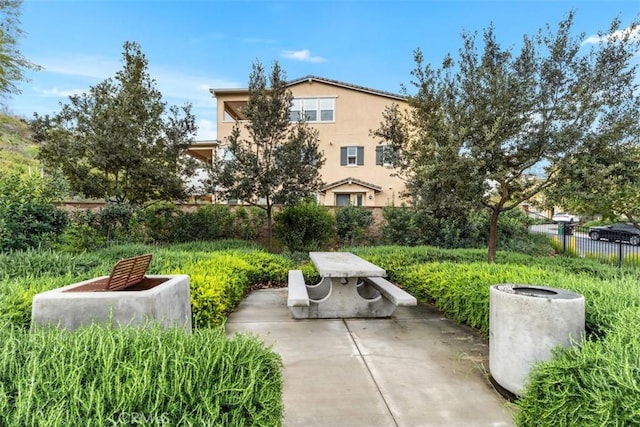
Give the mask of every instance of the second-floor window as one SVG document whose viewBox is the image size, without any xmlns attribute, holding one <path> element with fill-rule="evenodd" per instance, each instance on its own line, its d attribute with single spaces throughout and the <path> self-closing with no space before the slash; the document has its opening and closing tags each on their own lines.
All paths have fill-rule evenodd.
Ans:
<svg viewBox="0 0 640 427">
<path fill-rule="evenodd" d="M 388 144 L 385 144 L 376 146 L 376 165 L 392 166 L 394 158 L 395 153 L 392 145 Z"/>
<path fill-rule="evenodd" d="M 345 146 L 341 148 L 340 161 L 341 165 L 346 166 L 355 166 L 364 164 L 364 147 L 360 146 Z"/>
<path fill-rule="evenodd" d="M 335 119 L 335 98 L 293 98 L 290 110 L 290 121 L 298 121 L 302 116 L 308 122 L 333 122 Z"/>
</svg>

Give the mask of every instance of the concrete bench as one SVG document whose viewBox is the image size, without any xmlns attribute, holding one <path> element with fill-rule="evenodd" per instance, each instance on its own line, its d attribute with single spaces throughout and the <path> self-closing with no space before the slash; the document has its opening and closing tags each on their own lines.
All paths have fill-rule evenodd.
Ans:
<svg viewBox="0 0 640 427">
<path fill-rule="evenodd" d="M 308 307 L 310 304 L 309 297 L 303 274 L 301 270 L 290 270 L 288 274 L 288 294 L 287 307 Z"/>
<path fill-rule="evenodd" d="M 413 306 L 417 305 L 417 299 L 392 283 L 381 277 L 368 277 L 363 279 L 370 285 L 379 291 L 387 299 L 397 306 Z"/>
</svg>

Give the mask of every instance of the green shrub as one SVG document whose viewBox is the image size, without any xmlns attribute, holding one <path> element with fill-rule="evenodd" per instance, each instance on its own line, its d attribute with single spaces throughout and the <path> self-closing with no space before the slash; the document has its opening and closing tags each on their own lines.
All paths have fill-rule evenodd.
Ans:
<svg viewBox="0 0 640 427">
<path fill-rule="evenodd" d="M 175 218 L 178 214 L 179 210 L 175 204 L 170 202 L 161 202 L 150 206 L 144 209 L 142 213 L 142 218 L 146 231 L 146 235 L 149 242 L 172 242 L 175 228 Z"/>
<path fill-rule="evenodd" d="M 383 209 L 383 216 L 385 220 L 383 227 L 384 242 L 409 246 L 427 244 L 447 248 L 477 247 L 484 244 L 476 222 L 471 221 L 477 217 L 469 214 L 469 218 L 447 218 L 436 217 L 430 212 L 423 209 L 402 206 L 400 207 L 387 207 Z"/>
<path fill-rule="evenodd" d="M 260 208 L 239 208 L 234 214 L 228 205 L 204 205 L 192 212 L 182 212 L 177 205 L 170 203 L 162 203 L 147 208 L 141 220 L 146 230 L 146 240 L 153 242 L 171 243 L 180 242 L 209 241 L 228 238 L 239 238 L 251 240 L 257 237 L 264 223 L 265 215 Z"/>
<path fill-rule="evenodd" d="M 226 338 L 223 328 L 196 330 L 189 334 L 179 329 L 171 330 L 132 328 L 113 329 L 94 326 L 71 333 L 41 330 L 30 333 L 0 326 L 0 425 L 8 427 L 34 426 L 45 427 L 133 425 L 132 416 L 145 417 L 144 425 L 171 425 L 280 426 L 283 418 L 281 359 L 254 337 L 237 335 L 232 339 Z"/>
<path fill-rule="evenodd" d="M 410 246 L 428 244 L 423 237 L 416 218 L 415 212 L 410 208 L 403 205 L 399 207 L 393 206 L 384 207 L 382 212 L 384 221 L 381 228 L 382 228 L 383 241 L 389 244 L 393 244 L 405 246 Z"/>
<path fill-rule="evenodd" d="M 640 346 L 637 341 L 640 334 L 640 311 L 637 308 L 617 311 L 615 322 L 603 339 L 588 339 L 579 346 L 556 351 L 551 361 L 539 364 L 532 370 L 522 398 L 517 403 L 519 410 L 516 421 L 519 426 L 634 426 L 640 425 Z"/>
<path fill-rule="evenodd" d="M 436 217 L 431 213 L 422 209 L 403 206 L 399 207 L 390 206 L 383 209 L 383 215 L 384 221 L 382 225 L 383 241 L 389 244 L 409 246 L 422 245 L 426 244 L 444 248 L 472 248 L 487 247 L 489 232 L 489 214 L 487 210 L 471 211 L 465 218 L 447 217 Z M 508 251 L 516 251 L 533 255 L 548 255 L 552 249 L 549 242 L 545 239 L 528 232 L 529 219 L 521 211 L 511 210 L 501 214 L 498 225 L 498 249 Z"/>
<path fill-rule="evenodd" d="M 275 215 L 274 236 L 289 250 L 293 252 L 299 251 L 304 252 L 317 250 L 328 244 L 335 235 L 335 220 L 332 214 L 325 208 L 314 202 L 302 202 L 295 205 L 286 207 L 280 212 Z"/>
<path fill-rule="evenodd" d="M 40 277 L 53 277 L 69 275 L 81 277 L 91 274 L 101 265 L 106 261 L 101 257 L 99 252 L 88 254 L 74 254 L 59 252 L 51 250 L 37 250 L 36 249 L 10 253 L 0 254 L 0 280 L 4 280 L 29 277 L 36 279 Z"/>
<path fill-rule="evenodd" d="M 254 240 L 258 238 L 266 225 L 266 211 L 257 207 L 247 207 L 239 206 L 234 213 L 234 237 L 237 238 L 247 240 Z"/>
<path fill-rule="evenodd" d="M 131 222 L 135 212 L 135 208 L 127 203 L 117 203 L 109 202 L 97 212 L 97 224 L 107 242 L 131 242 Z"/>
<path fill-rule="evenodd" d="M 397 280 L 404 289 L 421 300 L 434 303 L 447 317 L 478 329 L 483 335 L 488 335 L 489 327 L 489 289 L 492 285 L 504 283 L 516 283 L 542 285 L 549 283 L 551 275 L 545 270 L 539 267 L 531 266 L 516 266 L 501 264 L 473 263 L 466 264 L 444 263 L 434 263 L 416 265 L 397 274 Z"/>
<path fill-rule="evenodd" d="M 361 207 L 350 205 L 338 208 L 335 215 L 336 226 L 336 230 L 339 241 L 343 244 L 351 246 L 367 241 L 366 236 L 367 230 L 373 222 L 373 218 L 371 210 Z"/>
<path fill-rule="evenodd" d="M 78 253 L 97 250 L 97 249 L 105 247 L 107 242 L 106 238 L 93 227 L 85 223 L 74 223 L 72 222 L 66 227 L 64 231 L 59 237 L 57 241 L 53 246 L 56 250 L 72 253 Z"/>
<path fill-rule="evenodd" d="M 230 312 L 235 308 L 252 284 L 263 283 L 286 283 L 287 272 L 293 266 L 283 258 L 260 251 L 224 251 L 210 254 L 207 258 L 190 261 L 178 267 L 172 274 L 188 274 L 190 278 L 192 310 L 194 325 L 198 327 L 209 327 L 221 324 Z"/>
<path fill-rule="evenodd" d="M 63 232 L 68 220 L 68 215 L 63 211 L 55 207 L 52 202 L 55 195 L 55 190 L 52 183 L 46 179 L 26 177 L 22 177 L 17 173 L 6 175 L 0 172 L 0 251 L 21 250 L 38 247 L 47 247 Z"/>
<path fill-rule="evenodd" d="M 232 237 L 233 233 L 233 215 L 229 207 L 225 205 L 205 205 L 192 212 L 181 212 L 176 216 L 172 226 L 174 227 L 174 232 L 171 240 L 174 242 L 182 242 L 202 240 L 213 240 Z"/>
</svg>

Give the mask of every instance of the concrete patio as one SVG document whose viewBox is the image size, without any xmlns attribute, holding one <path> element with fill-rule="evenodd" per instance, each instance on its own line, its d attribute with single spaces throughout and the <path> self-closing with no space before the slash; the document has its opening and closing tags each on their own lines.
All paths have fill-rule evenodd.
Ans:
<svg viewBox="0 0 640 427">
<path fill-rule="evenodd" d="M 226 326 L 228 333 L 245 332 L 256 334 L 282 356 L 284 367 L 284 383 L 285 427 L 317 426 L 370 427 L 383 426 L 406 427 L 433 426 L 513 426 L 514 408 L 494 388 L 488 379 L 488 340 L 478 335 L 475 330 L 448 320 L 432 307 L 423 304 L 413 307 L 399 307 L 391 318 L 373 319 L 322 319 L 294 320 L 286 305 L 287 289 L 254 290 L 228 319 Z"/>
</svg>

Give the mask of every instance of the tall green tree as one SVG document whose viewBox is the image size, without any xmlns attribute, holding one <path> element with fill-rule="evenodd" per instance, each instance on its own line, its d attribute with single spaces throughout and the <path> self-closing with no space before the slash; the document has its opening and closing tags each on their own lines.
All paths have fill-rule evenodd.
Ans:
<svg viewBox="0 0 640 427">
<path fill-rule="evenodd" d="M 619 105 L 611 109 L 597 126 L 602 130 L 587 140 L 578 149 L 574 155 L 565 159 L 559 166 L 556 184 L 545 191 L 544 201 L 548 207 L 561 206 L 568 210 L 586 215 L 600 215 L 612 221 L 616 221 L 622 216 L 639 228 L 640 214 L 640 113 L 640 93 L 637 89 L 616 95 L 621 98 Z"/>
<path fill-rule="evenodd" d="M 483 50 L 477 50 L 477 33 L 463 33 L 463 45 L 456 60 L 449 54 L 437 70 L 425 63 L 420 49 L 414 55 L 416 66 L 412 73 L 416 94 L 409 96 L 410 109 L 404 114 L 397 106 L 389 108 L 375 134 L 393 143 L 400 153 L 398 164 L 405 169 L 409 190 L 417 203 L 442 215 L 476 207 L 484 207 L 490 211 L 488 262 L 494 262 L 497 248 L 497 227 L 500 214 L 513 209 L 557 181 L 559 166 L 575 155 L 586 142 L 605 132 L 609 115 L 614 116 L 622 94 L 627 95 L 634 90 L 635 67 L 630 64 L 640 42 L 633 34 L 638 30 L 637 22 L 622 30 L 620 20 L 615 19 L 606 33 L 599 34 L 602 42 L 588 47 L 583 44 L 584 35 L 572 36 L 574 13 L 569 13 L 554 32 L 549 26 L 532 36 L 524 35 L 518 51 L 501 48 L 492 26 L 482 32 Z M 543 166 L 546 172 L 543 178 L 531 177 L 533 166 Z"/>
<path fill-rule="evenodd" d="M 319 151 L 317 131 L 302 121 L 290 122 L 290 108 L 293 97 L 286 84 L 284 72 L 276 61 L 273 65 L 268 82 L 264 67 L 260 62 L 255 62 L 249 80 L 249 99 L 243 112 L 246 118 L 244 124 L 236 123 L 228 139 L 228 149 L 231 155 L 231 159 L 217 159 L 212 170 L 212 182 L 220 196 L 227 199 L 237 199 L 265 210 L 267 215 L 269 246 L 271 246 L 272 227 L 272 213 L 274 205 L 283 204 L 294 204 L 303 199 L 313 196 L 323 185 L 318 171 L 324 163 L 324 155 Z"/>
<path fill-rule="evenodd" d="M 24 73 L 27 70 L 38 70 L 42 68 L 24 57 L 18 47 L 18 41 L 24 34 L 20 26 L 20 20 L 22 0 L 0 0 L 0 96 L 5 98 L 21 92 L 17 85 L 18 82 L 26 80 Z"/>
<path fill-rule="evenodd" d="M 193 141 L 197 127 L 189 105 L 168 107 L 162 100 L 162 95 L 148 72 L 148 61 L 137 43 L 125 42 L 123 53 L 124 66 L 116 75 L 90 88 L 88 93 L 69 97 L 69 103 L 62 106 L 61 111 L 52 117 L 35 115 L 32 125 L 36 139 L 44 142 L 38 156 L 47 168 L 60 169 L 69 181 L 72 190 L 88 197 L 102 198 L 106 201 L 138 205 L 157 200 L 177 200 L 186 197 L 184 178 L 193 174 L 193 163 L 185 155 L 188 147 Z"/>
</svg>

